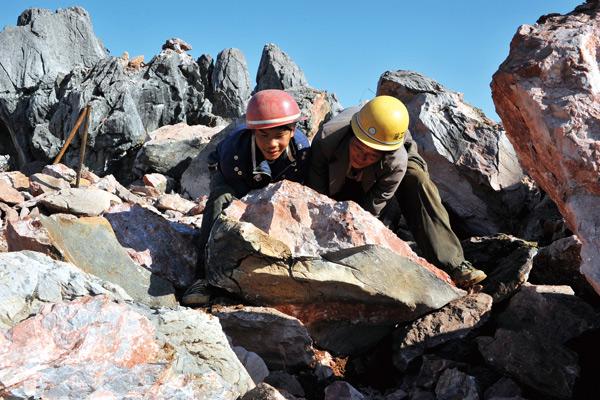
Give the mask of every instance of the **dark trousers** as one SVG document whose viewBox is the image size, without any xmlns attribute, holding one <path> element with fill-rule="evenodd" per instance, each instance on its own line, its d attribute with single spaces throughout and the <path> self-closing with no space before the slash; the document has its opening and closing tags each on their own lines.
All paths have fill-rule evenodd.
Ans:
<svg viewBox="0 0 600 400">
<path fill-rule="evenodd" d="M 407 170 L 395 195 L 400 205 L 402 213 L 407 221 L 408 226 L 425 258 L 433 264 L 443 269 L 447 272 L 461 264 L 464 260 L 463 250 L 459 240 L 451 228 L 448 214 L 442 203 L 437 187 L 431 180 L 424 164 L 415 159 L 409 158 Z"/>
<path fill-rule="evenodd" d="M 198 247 L 200 255 L 196 274 L 198 278 L 203 278 L 205 275 L 204 267 L 205 267 L 206 248 L 213 225 L 221 212 L 235 199 L 232 188 L 226 182 L 220 172 L 215 171 L 210 174 L 210 192 L 203 215 L 198 242 Z"/>
</svg>

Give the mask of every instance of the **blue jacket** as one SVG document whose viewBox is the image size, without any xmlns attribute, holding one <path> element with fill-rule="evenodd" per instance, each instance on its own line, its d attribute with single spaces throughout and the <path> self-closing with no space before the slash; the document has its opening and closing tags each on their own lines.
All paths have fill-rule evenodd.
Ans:
<svg viewBox="0 0 600 400">
<path fill-rule="evenodd" d="M 231 133 L 217 145 L 217 149 L 209 156 L 209 167 L 216 168 L 223 176 L 226 182 L 234 191 L 234 195 L 239 198 L 244 196 L 251 190 L 264 187 L 270 183 L 285 179 L 297 182 L 303 183 L 308 173 L 308 169 L 310 145 L 309 141 L 301 130 L 296 129 L 293 137 L 288 146 L 288 151 L 283 153 L 278 159 L 272 162 L 268 162 L 254 143 L 252 131 L 243 126 Z"/>
</svg>

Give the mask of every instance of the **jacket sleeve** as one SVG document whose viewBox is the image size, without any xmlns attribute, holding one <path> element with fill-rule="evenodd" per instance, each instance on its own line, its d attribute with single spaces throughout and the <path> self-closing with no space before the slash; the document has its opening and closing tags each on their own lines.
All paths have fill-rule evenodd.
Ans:
<svg viewBox="0 0 600 400">
<path fill-rule="evenodd" d="M 325 195 L 329 195 L 329 161 L 323 151 L 322 140 L 315 138 L 312 143 L 310 157 L 308 174 L 306 182 L 307 186 L 320 193 Z"/>
<path fill-rule="evenodd" d="M 407 164 L 407 153 L 402 151 L 402 155 L 398 163 L 397 162 L 393 168 L 387 168 L 383 170 L 386 172 L 379 176 L 376 182 L 373 186 L 367 193 L 362 203 L 360 204 L 365 210 L 378 217 L 387 204 L 388 201 L 393 197 L 399 186 L 406 172 Z"/>
</svg>

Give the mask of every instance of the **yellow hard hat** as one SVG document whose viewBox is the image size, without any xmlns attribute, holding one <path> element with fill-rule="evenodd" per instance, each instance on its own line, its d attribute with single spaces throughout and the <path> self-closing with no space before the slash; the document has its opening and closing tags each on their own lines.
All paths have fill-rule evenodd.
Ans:
<svg viewBox="0 0 600 400">
<path fill-rule="evenodd" d="M 367 103 L 352 117 L 351 124 L 354 135 L 362 142 L 366 145 L 377 150 L 388 151 L 392 151 L 397 149 L 403 145 L 404 141 L 404 137 L 409 125 L 409 117 L 407 109 L 401 101 L 393 97 L 384 95 L 376 97 Z"/>
</svg>

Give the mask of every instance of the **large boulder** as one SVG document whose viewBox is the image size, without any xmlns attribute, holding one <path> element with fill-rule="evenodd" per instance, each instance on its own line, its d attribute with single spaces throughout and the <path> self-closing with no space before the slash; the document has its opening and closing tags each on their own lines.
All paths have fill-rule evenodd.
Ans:
<svg viewBox="0 0 600 400">
<path fill-rule="evenodd" d="M 46 232 L 53 249 L 67 261 L 75 265 L 87 273 L 93 274 L 105 280 L 122 287 L 135 301 L 152 306 L 173 306 L 177 304 L 174 295 L 175 290 L 169 281 L 139 266 L 133 262 L 123 247 L 119 243 L 108 221 L 101 217 L 86 217 L 78 218 L 71 215 L 61 214 L 55 214 L 49 217 L 41 217 L 41 225 Z"/>
<path fill-rule="evenodd" d="M 198 259 L 198 251 L 195 245 L 197 237 L 197 231 L 185 225 L 167 220 L 161 215 L 147 207 L 137 205 L 123 204 L 112 207 L 104 216 L 110 223 L 118 241 L 122 246 L 145 254 L 147 259 L 147 266 L 153 273 L 166 279 L 178 288 L 184 288 L 192 284 L 196 277 L 196 266 Z"/>
<path fill-rule="evenodd" d="M 107 51 L 94 33 L 88 13 L 81 7 L 72 7 L 54 12 L 44 9 L 27 9 L 19 16 L 16 27 L 6 27 L 0 34 L 0 63 L 3 67 L 0 71 L 0 122 L 4 124 L 9 137 L 0 140 L 0 154 L 10 153 L 21 166 L 30 158 L 29 146 L 34 126 L 30 124 L 31 119 L 47 119 L 52 110 L 52 104 L 56 103 L 56 85 L 61 81 L 63 76 L 79 65 L 90 68 L 98 61 L 108 56 Z M 28 97 L 33 90 L 38 93 Z"/>
<path fill-rule="evenodd" d="M 25 10 L 17 19 L 17 27 L 7 26 L 0 34 L 0 63 L 3 67 L 0 72 L 0 93 L 34 88 L 45 74 L 49 74 L 55 77 L 59 74 L 65 74 L 69 72 L 76 66 L 81 64 L 90 67 L 100 59 L 107 57 L 107 51 L 99 39 L 95 36 L 89 14 L 82 7 L 72 7 L 52 12 L 51 10 L 34 8 Z"/>
<path fill-rule="evenodd" d="M 600 2 L 590 1 L 566 15 L 552 15 L 541 18 L 536 24 L 520 26 L 511 43 L 509 55 L 494 75 L 492 83 L 492 93 L 496 109 L 504 124 L 507 134 L 519 156 L 522 165 L 558 206 L 569 226 L 582 242 L 582 272 L 600 294 L 600 216 L 600 182 L 597 177 L 600 166 L 600 115 L 598 111 L 599 71 L 596 54 L 600 51 L 600 43 L 597 39 L 600 34 Z"/>
<path fill-rule="evenodd" d="M 178 399 L 183 398 L 236 399 L 254 387 L 253 382 L 231 349 L 217 319 L 203 312 L 187 309 L 170 310 L 166 309 L 153 310 L 143 305 L 117 302 L 105 295 L 93 297 L 82 297 L 71 301 L 47 305 L 36 315 L 5 331 L 0 331 L 0 379 L 1 395 L 13 398 L 153 398 Z"/>
<path fill-rule="evenodd" d="M 267 43 L 263 49 L 259 65 L 256 76 L 256 86 L 253 92 L 256 92 L 267 89 L 277 89 L 284 90 L 295 87 L 302 87 L 309 86 L 303 72 L 293 60 L 275 44 L 271 43 Z"/>
<path fill-rule="evenodd" d="M 82 296 L 103 294 L 118 300 L 131 300 L 130 296 L 120 287 L 86 273 L 69 263 L 54 260 L 48 256 L 34 251 L 14 251 L 0 254 L 0 329 L 7 329 L 14 326 L 23 320 L 38 313 L 44 305 L 69 300 Z"/>
<path fill-rule="evenodd" d="M 353 202 L 336 202 L 297 183 L 282 181 L 251 193 L 229 206 L 213 228 L 207 252 L 207 277 L 212 284 L 242 296 L 246 300 L 258 305 L 269 305 L 301 320 L 319 345 L 336 353 L 347 354 L 366 349 L 390 331 L 395 324 L 413 319 L 429 311 L 439 308 L 465 293 L 452 285 L 447 275 L 413 253 L 408 244 L 400 240 L 377 219 Z"/>
<path fill-rule="evenodd" d="M 450 91 L 437 82 L 416 72 L 401 71 L 387 71 L 379 78 L 377 94 L 393 96 L 399 99 L 407 106 L 410 116 L 410 129 L 412 137 L 419 147 L 419 153 L 427 162 L 432 179 L 438 187 L 441 197 L 448 207 L 460 219 L 460 228 L 470 235 L 488 235 L 500 232 L 513 232 L 514 228 L 511 223 L 522 223 L 518 218 L 521 207 L 507 207 L 502 198 L 517 190 L 528 190 L 521 182 L 523 173 L 511 144 L 501 126 L 485 116 L 482 111 L 466 103 L 462 94 Z"/>
<path fill-rule="evenodd" d="M 301 110 L 302 114 L 306 119 L 299 122 L 298 126 L 307 136 L 311 140 L 317 133 L 324 123 L 341 111 L 342 107 L 335 94 L 312 88 L 308 87 L 298 87 L 290 88 L 286 90 L 297 102 Z"/>
<path fill-rule="evenodd" d="M 250 80 L 246 60 L 242 52 L 238 49 L 233 48 L 229 48 L 220 52 L 217 57 L 211 77 L 213 110 L 215 114 L 228 118 L 235 118 L 244 115 L 246 110 L 246 105 L 251 95 Z"/>
<path fill-rule="evenodd" d="M 179 179 L 182 173 L 186 170 L 190 163 L 207 145 L 215 134 L 222 130 L 224 126 L 214 127 L 210 127 L 202 125 L 195 125 L 191 126 L 182 122 L 175 125 L 166 125 L 159 128 L 149 134 L 150 139 L 146 141 L 137 154 L 134 166 L 136 175 L 141 176 L 148 172 L 155 172 L 167 175 L 176 179 Z"/>
</svg>

